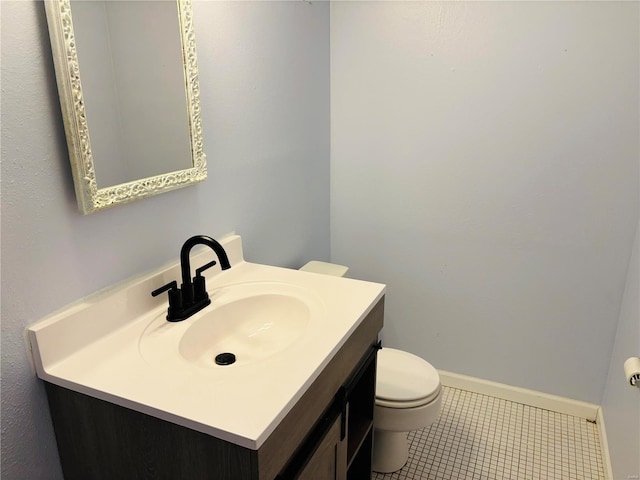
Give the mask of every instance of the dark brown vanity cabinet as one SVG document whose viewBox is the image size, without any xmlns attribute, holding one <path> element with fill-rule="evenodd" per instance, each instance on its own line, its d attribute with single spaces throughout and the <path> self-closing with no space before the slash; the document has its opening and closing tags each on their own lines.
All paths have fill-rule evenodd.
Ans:
<svg viewBox="0 0 640 480">
<path fill-rule="evenodd" d="M 338 418 L 332 425 L 327 435 L 318 446 L 317 452 L 313 455 L 297 477 L 300 480 L 345 480 L 345 445 L 344 441 L 340 439 L 340 421 Z"/>
<path fill-rule="evenodd" d="M 375 371 L 378 335 L 383 325 L 384 297 L 374 307 L 274 431 L 258 450 L 253 450 L 123 407 L 48 383 L 46 388 L 64 475 L 69 480 L 113 479 L 222 480 L 360 480 L 370 478 L 373 435 L 373 413 L 375 397 Z"/>
<path fill-rule="evenodd" d="M 376 363 L 377 351 L 380 347 L 379 342 L 373 348 L 369 356 L 365 358 L 361 368 L 348 386 L 346 392 L 347 403 L 346 408 L 347 454 L 347 480 L 369 479 L 371 475 L 371 458 L 373 443 L 373 420 L 375 400 Z"/>
<path fill-rule="evenodd" d="M 345 480 L 369 478 L 371 474 L 371 459 L 373 432 L 373 414 L 374 406 L 376 361 L 379 343 L 370 347 L 369 351 L 363 358 L 346 383 L 340 387 L 332 402 L 290 461 L 287 467 L 276 479 L 281 480 L 295 480 L 314 479 L 323 480 L 336 479 Z"/>
<path fill-rule="evenodd" d="M 286 469 L 277 476 L 275 480 L 346 480 L 346 454 L 347 443 L 344 433 L 343 417 L 340 411 L 340 401 L 336 401 L 323 416 L 320 421 L 299 449 L 298 453 L 291 459 Z"/>
</svg>

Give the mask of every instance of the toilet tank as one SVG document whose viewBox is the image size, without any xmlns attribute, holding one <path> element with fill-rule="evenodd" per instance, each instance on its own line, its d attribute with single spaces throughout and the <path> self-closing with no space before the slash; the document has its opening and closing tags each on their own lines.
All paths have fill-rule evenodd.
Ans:
<svg viewBox="0 0 640 480">
<path fill-rule="evenodd" d="M 343 277 L 348 273 L 349 268 L 345 266 L 319 261 L 311 261 L 300 268 L 301 271 L 305 271 L 322 274 L 334 276 Z"/>
</svg>

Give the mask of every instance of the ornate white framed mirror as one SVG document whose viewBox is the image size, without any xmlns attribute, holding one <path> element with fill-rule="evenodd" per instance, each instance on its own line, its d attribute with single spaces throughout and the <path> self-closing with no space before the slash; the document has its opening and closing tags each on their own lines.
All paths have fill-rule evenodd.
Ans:
<svg viewBox="0 0 640 480">
<path fill-rule="evenodd" d="M 62 113 L 79 210 L 85 214 L 189 185 L 207 178 L 206 159 L 203 148 L 197 60 L 191 0 L 46 0 L 45 4 Z"/>
</svg>

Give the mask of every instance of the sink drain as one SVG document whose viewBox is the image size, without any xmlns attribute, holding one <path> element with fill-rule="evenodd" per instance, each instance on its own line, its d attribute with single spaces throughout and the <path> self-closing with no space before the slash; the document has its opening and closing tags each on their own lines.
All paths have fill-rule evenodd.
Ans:
<svg viewBox="0 0 640 480">
<path fill-rule="evenodd" d="M 218 354 L 215 358 L 215 363 L 218 365 L 229 365 L 233 364 L 236 360 L 236 356 L 232 353 L 220 353 L 222 354 Z"/>
</svg>

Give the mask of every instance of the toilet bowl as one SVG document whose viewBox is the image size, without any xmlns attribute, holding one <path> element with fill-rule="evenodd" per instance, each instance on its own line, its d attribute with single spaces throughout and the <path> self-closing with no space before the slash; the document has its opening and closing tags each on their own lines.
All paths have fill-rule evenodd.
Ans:
<svg viewBox="0 0 640 480">
<path fill-rule="evenodd" d="M 422 358 L 407 352 L 385 347 L 378 352 L 376 380 L 376 395 L 374 413 L 373 470 L 377 472 L 388 473 L 401 469 L 408 460 L 408 432 L 429 426 L 438 419 L 441 408 L 442 393 L 439 376 L 435 368 Z"/>
<path fill-rule="evenodd" d="M 388 473 L 401 469 L 408 460 L 408 432 L 426 427 L 438 419 L 441 408 L 442 393 L 438 372 L 432 365 L 418 356 L 400 350 L 384 347 L 377 353 L 376 394 L 374 413 L 374 432 L 372 469 L 377 472 Z M 299 270 L 336 276 L 345 276 L 349 267 L 311 260 Z"/>
</svg>

